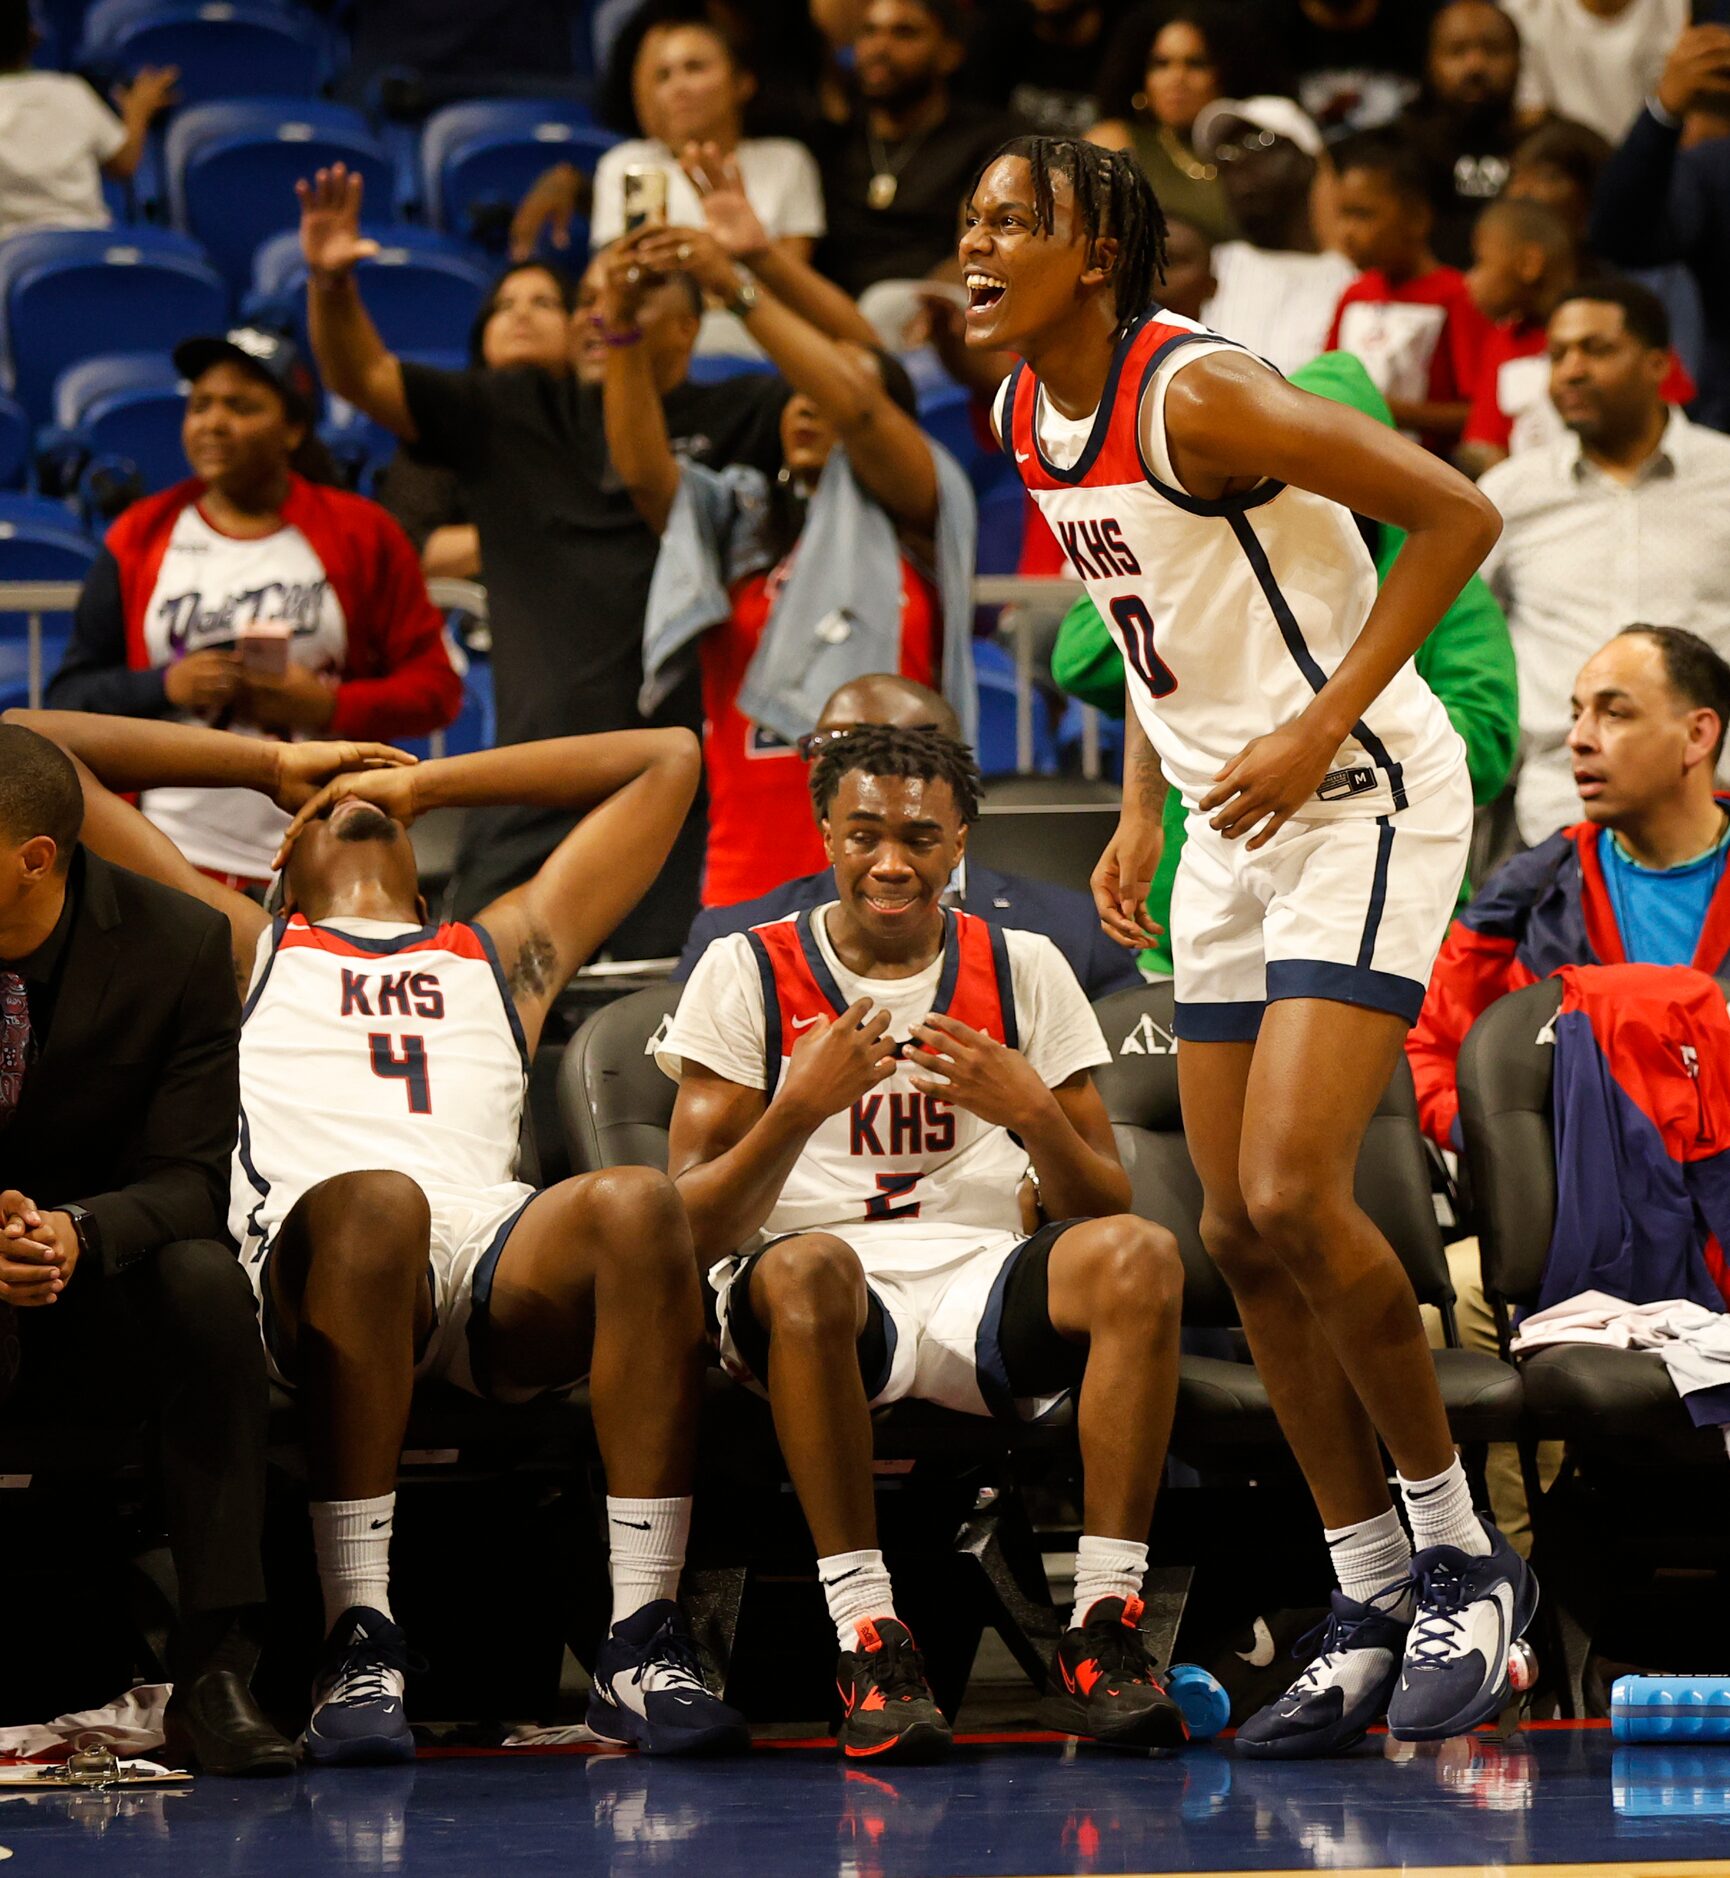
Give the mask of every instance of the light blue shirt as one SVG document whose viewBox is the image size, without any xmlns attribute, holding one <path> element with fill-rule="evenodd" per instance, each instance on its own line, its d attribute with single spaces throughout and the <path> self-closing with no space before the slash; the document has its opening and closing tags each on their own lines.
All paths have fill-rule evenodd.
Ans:
<svg viewBox="0 0 1730 1878">
<path fill-rule="evenodd" d="M 1664 870 L 1644 867 L 1624 851 L 1611 828 L 1602 829 L 1597 842 L 1600 861 L 1628 962 L 1684 967 L 1692 963 L 1709 907 L 1730 855 L 1729 825 L 1712 848 L 1700 856 Z"/>
</svg>

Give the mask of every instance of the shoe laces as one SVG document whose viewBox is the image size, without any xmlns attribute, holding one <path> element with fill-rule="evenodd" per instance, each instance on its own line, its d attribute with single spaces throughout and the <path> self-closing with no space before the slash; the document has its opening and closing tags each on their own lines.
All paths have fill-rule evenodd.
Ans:
<svg viewBox="0 0 1730 1878">
<path fill-rule="evenodd" d="M 324 1701 L 340 1703 L 380 1701 L 397 1698 L 401 1693 L 401 1677 L 412 1667 L 423 1667 L 399 1638 L 359 1638 L 347 1645 L 329 1685 Z"/>
<path fill-rule="evenodd" d="M 1461 1616 L 1469 1601 L 1464 1572 L 1446 1562 L 1436 1562 L 1419 1571 L 1415 1569 L 1407 1583 L 1415 1589 L 1416 1608 L 1407 1659 L 1413 1667 L 1440 1667 L 1456 1656 L 1463 1631 Z"/>
<path fill-rule="evenodd" d="M 876 1638 L 875 1644 L 866 1638 L 861 1625 L 861 1638 L 867 1645 L 862 1653 L 870 1681 L 883 1693 L 885 1700 L 923 1698 L 929 1693 L 922 1654 L 911 1639 L 884 1638 L 874 1625 L 870 1628 L 870 1638 Z"/>
<path fill-rule="evenodd" d="M 1411 1586 L 1410 1576 L 1402 1576 L 1364 1600 L 1361 1615 L 1343 1618 L 1331 1605 L 1324 1619 L 1297 1639 L 1289 1652 L 1295 1660 L 1307 1660 L 1305 1668 L 1288 1690 L 1288 1695 L 1313 1692 L 1319 1688 L 1322 1676 L 1332 1668 L 1337 1660 L 1355 1646 L 1358 1632 L 1382 1606 L 1393 1607 L 1405 1596 Z"/>
<path fill-rule="evenodd" d="M 643 1659 L 630 1672 L 630 1682 L 640 1687 L 652 1676 L 658 1688 L 685 1688 L 707 1693 L 702 1664 L 692 1637 L 669 1617 L 652 1636 L 644 1647 Z"/>
<path fill-rule="evenodd" d="M 1125 1602 L 1121 1617 L 1086 1623 L 1084 1627 L 1088 1648 L 1104 1679 L 1114 1686 L 1142 1683 L 1160 1686 L 1158 1660 L 1149 1649 L 1138 1624 L 1144 1605 L 1138 1598 Z"/>
</svg>

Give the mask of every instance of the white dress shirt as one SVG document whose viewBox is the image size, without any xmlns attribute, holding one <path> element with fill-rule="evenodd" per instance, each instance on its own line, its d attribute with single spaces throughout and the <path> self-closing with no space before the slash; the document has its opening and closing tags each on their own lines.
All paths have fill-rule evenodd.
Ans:
<svg viewBox="0 0 1730 1878">
<path fill-rule="evenodd" d="M 1484 576 L 1507 613 L 1518 666 L 1523 753 L 1515 800 L 1520 834 L 1531 845 L 1581 816 L 1567 750 L 1572 686 L 1581 666 L 1617 632 L 1633 624 L 1685 627 L 1730 658 L 1730 437 L 1696 425 L 1672 408 L 1658 446 L 1629 483 L 1619 482 L 1586 459 L 1576 436 L 1514 455 L 1485 473 L 1479 486 L 1504 516 L 1504 532 L 1484 567 Z"/>
<path fill-rule="evenodd" d="M 1515 20 L 1523 43 L 1517 103 L 1524 112 L 1551 111 L 1592 127 L 1613 144 L 1621 141 L 1662 71 L 1670 51 L 1690 17 L 1689 0 L 1628 0 L 1619 13 L 1606 16 L 1592 12 L 1579 0 L 1502 0 L 1503 9 Z"/>
</svg>

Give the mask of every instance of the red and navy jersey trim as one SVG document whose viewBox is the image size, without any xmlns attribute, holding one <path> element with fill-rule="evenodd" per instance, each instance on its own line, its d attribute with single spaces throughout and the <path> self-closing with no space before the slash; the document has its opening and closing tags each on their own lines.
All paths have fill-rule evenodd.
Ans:
<svg viewBox="0 0 1730 1878">
<path fill-rule="evenodd" d="M 790 919 L 751 929 L 746 936 L 758 969 L 764 1008 L 765 1091 L 773 1096 L 789 1046 L 783 1013 L 798 1007 L 836 1019 L 848 1006 L 812 930 L 812 914 L 807 910 Z M 953 1015 L 1014 1048 L 1020 1048 L 1012 970 L 1004 932 L 988 922 L 955 909 L 944 909 L 945 933 L 942 969 L 931 1009 L 938 1014 Z"/>
</svg>

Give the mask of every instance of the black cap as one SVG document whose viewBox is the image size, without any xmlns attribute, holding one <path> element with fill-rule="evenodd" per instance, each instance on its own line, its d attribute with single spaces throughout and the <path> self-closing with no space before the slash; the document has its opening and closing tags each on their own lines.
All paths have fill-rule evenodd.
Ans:
<svg viewBox="0 0 1730 1878">
<path fill-rule="evenodd" d="M 175 368 L 186 380 L 193 380 L 218 362 L 230 362 L 267 380 L 280 392 L 289 407 L 310 418 L 316 406 L 317 382 L 290 338 L 268 329 L 248 326 L 231 329 L 224 335 L 196 337 L 182 342 L 171 355 Z"/>
</svg>

